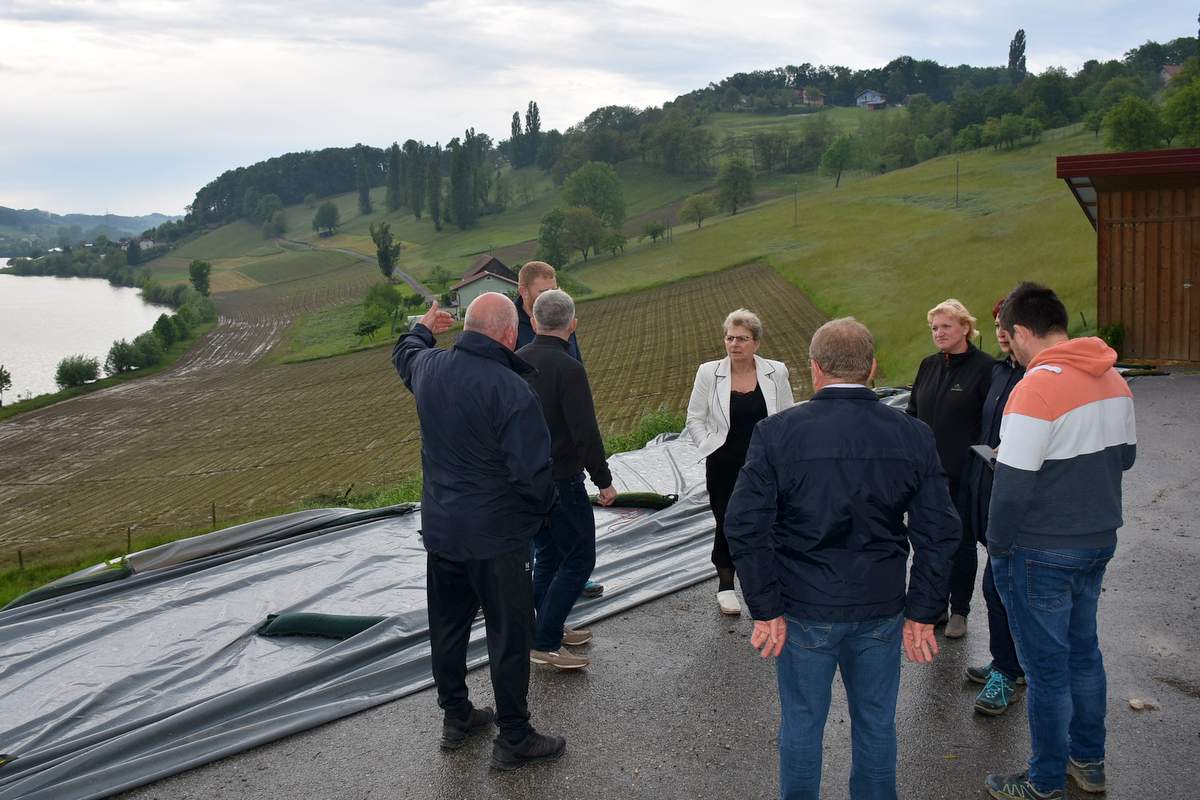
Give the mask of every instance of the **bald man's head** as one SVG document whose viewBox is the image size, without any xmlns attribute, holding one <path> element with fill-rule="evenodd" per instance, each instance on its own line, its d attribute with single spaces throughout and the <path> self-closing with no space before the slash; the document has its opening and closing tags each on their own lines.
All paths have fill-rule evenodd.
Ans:
<svg viewBox="0 0 1200 800">
<path fill-rule="evenodd" d="M 516 307 L 511 299 L 501 293 L 489 292 L 481 295 L 471 302 L 467 309 L 463 329 L 480 333 L 502 344 L 510 350 L 515 349 L 518 323 Z"/>
</svg>

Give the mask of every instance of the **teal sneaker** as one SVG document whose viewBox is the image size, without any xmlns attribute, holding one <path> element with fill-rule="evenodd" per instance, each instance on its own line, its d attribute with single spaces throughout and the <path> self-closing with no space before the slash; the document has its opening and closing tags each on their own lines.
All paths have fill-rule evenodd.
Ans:
<svg viewBox="0 0 1200 800">
<path fill-rule="evenodd" d="M 993 670 L 993 661 L 981 666 L 974 666 L 968 667 L 965 671 L 966 677 L 973 682 L 982 685 L 986 684 L 990 675 Z M 1026 678 L 1022 675 L 1015 680 L 1017 685 L 1026 685 Z"/>
<path fill-rule="evenodd" d="M 1073 780 L 1079 788 L 1086 792 L 1093 793 L 1106 793 L 1106 779 L 1104 761 L 1090 762 L 1081 762 L 1069 757 L 1067 768 L 1067 776 Z"/>
<path fill-rule="evenodd" d="M 585 598 L 594 598 L 602 596 L 604 589 L 603 585 L 589 579 L 585 584 L 581 594 Z"/>
<path fill-rule="evenodd" d="M 1017 688 L 1015 683 L 998 670 L 992 670 L 984 687 L 977 695 L 974 704 L 976 712 L 990 716 L 999 716 L 1005 713 L 1011 703 L 1015 701 Z"/>
<path fill-rule="evenodd" d="M 1066 796 L 1064 790 L 1060 789 L 1052 790 L 1044 793 L 1037 790 L 1028 779 L 1027 772 L 1011 775 L 989 774 L 985 782 L 986 787 L 991 797 L 997 800 L 1065 800 Z"/>
</svg>

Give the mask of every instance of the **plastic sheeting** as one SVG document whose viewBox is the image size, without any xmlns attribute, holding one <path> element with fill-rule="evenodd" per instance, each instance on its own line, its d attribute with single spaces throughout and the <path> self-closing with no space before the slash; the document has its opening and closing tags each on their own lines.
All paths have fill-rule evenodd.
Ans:
<svg viewBox="0 0 1200 800">
<path fill-rule="evenodd" d="M 419 538 L 420 512 L 411 506 L 364 512 L 329 508 L 260 521 L 130 555 L 130 577 L 0 611 L 0 751 L 14 759 L 0 768 L 0 798 L 101 798 L 406 695 L 431 685 L 425 592 L 425 553 Z M 699 455 L 689 443 L 665 437 L 642 450 L 615 456 L 610 462 L 618 491 L 676 493 L 680 500 L 665 510 L 597 508 L 597 580 L 606 586 L 603 597 L 578 602 L 570 623 L 583 625 L 709 578 L 712 525 Z M 254 634 L 268 614 L 294 611 L 387 616 L 384 622 L 343 642 L 311 638 L 268 639 Z M 473 667 L 487 662 L 482 620 L 473 629 L 468 659 Z M 107 568 L 101 565 L 63 580 L 77 579 Z"/>
</svg>

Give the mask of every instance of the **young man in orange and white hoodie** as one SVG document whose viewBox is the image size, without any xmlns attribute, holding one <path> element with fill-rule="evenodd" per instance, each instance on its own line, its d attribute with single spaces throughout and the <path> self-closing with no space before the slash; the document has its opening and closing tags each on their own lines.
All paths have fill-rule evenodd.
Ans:
<svg viewBox="0 0 1200 800">
<path fill-rule="evenodd" d="M 999 318 L 1018 360 L 1027 366 L 1026 376 L 1014 387 L 1004 411 L 988 525 L 988 547 L 995 579 L 1028 682 L 1027 699 L 1032 752 L 1026 773 L 987 776 L 986 785 L 992 797 L 1002 800 L 1047 800 L 1064 797 L 1068 774 L 1084 791 L 1104 792 L 1106 677 L 1097 637 L 1097 609 L 1105 567 L 1115 552 L 1117 529 L 1122 526 L 1121 475 L 1134 463 L 1136 439 L 1133 399 L 1126 381 L 1113 369 L 1117 354 L 1099 338 L 1068 339 L 1068 312 L 1052 289 L 1023 282 L 1006 298 Z"/>
</svg>

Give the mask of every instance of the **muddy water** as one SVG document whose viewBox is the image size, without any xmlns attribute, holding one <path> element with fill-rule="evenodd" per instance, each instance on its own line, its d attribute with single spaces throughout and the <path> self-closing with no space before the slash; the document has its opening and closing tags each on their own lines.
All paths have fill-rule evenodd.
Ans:
<svg viewBox="0 0 1200 800">
<path fill-rule="evenodd" d="M 142 302 L 137 289 L 112 286 L 102 279 L 64 278 L 0 275 L 0 362 L 12 376 L 13 386 L 2 395 L 6 404 L 25 397 L 57 391 L 54 375 L 58 360 L 70 355 L 83 354 L 96 357 L 102 365 L 114 339 L 130 339 L 150 329 L 160 314 L 171 309 Z M 8 260 L 0 258 L 0 268 Z"/>
</svg>

